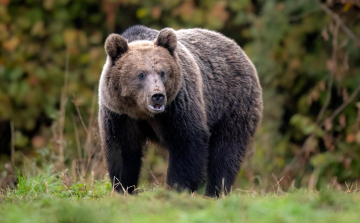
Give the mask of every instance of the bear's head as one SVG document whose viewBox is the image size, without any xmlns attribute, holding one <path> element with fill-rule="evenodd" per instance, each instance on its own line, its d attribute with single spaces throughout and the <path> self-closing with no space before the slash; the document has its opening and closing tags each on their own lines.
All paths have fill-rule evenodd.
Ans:
<svg viewBox="0 0 360 223">
<path fill-rule="evenodd" d="M 102 105 L 119 114 L 126 114 L 133 118 L 142 119 L 146 119 L 164 111 L 167 106 L 174 100 L 180 88 L 182 80 L 182 76 L 179 65 L 176 51 L 177 43 L 177 38 L 175 32 L 169 28 L 165 28 L 159 32 L 157 38 L 153 41 L 136 41 L 129 43 L 121 36 L 117 34 L 113 34 L 109 35 L 105 42 L 105 50 L 108 56 L 101 75 L 99 90 L 99 100 Z"/>
</svg>

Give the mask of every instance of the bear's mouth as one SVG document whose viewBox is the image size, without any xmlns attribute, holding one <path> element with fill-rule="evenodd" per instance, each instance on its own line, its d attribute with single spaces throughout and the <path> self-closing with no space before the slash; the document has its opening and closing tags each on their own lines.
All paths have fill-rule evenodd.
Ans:
<svg viewBox="0 0 360 223">
<path fill-rule="evenodd" d="M 165 107 L 164 105 L 156 104 L 154 105 L 149 105 L 149 108 L 154 111 L 159 112 L 160 112 L 164 111 Z"/>
</svg>

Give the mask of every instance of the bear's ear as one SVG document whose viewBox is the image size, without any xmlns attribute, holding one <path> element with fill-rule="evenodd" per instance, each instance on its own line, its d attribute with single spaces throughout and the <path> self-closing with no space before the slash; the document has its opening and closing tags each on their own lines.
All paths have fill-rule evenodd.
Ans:
<svg viewBox="0 0 360 223">
<path fill-rule="evenodd" d="M 110 56 L 113 61 L 121 57 L 128 49 L 128 45 L 126 40 L 121 36 L 117 34 L 110 34 L 107 38 L 105 42 L 105 49 L 106 53 Z"/>
<path fill-rule="evenodd" d="M 173 29 L 169 28 L 165 28 L 161 30 L 160 31 L 155 41 L 154 42 L 155 45 L 160 46 L 166 48 L 172 55 L 177 45 L 177 37 Z"/>
</svg>

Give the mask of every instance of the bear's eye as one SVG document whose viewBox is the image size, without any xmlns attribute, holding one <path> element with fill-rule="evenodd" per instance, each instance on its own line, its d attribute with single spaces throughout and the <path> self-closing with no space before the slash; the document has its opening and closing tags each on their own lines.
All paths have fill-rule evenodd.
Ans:
<svg viewBox="0 0 360 223">
<path fill-rule="evenodd" d="M 165 75 L 165 71 L 161 71 L 160 74 L 161 77 L 163 78 Z"/>
<path fill-rule="evenodd" d="M 142 72 L 138 74 L 138 78 L 141 80 L 143 80 L 145 77 L 144 73 Z"/>
</svg>

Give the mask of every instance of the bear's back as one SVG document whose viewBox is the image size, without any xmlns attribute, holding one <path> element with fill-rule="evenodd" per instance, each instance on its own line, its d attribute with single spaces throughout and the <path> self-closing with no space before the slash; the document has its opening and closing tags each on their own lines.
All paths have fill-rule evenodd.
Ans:
<svg viewBox="0 0 360 223">
<path fill-rule="evenodd" d="M 192 29 L 182 29 L 174 32 L 177 34 L 178 39 L 182 44 L 187 45 L 191 44 L 197 47 L 206 48 L 210 46 L 215 47 L 222 47 L 220 46 L 229 47 L 233 47 L 238 45 L 235 42 L 219 33 L 213 31 L 197 28 Z M 143 40 L 147 40 L 151 41 L 155 40 L 159 32 L 158 30 L 155 30 L 142 25 L 135 25 L 127 29 L 121 34 L 129 43 L 135 41 Z"/>
<path fill-rule="evenodd" d="M 185 46 L 195 59 L 200 71 L 203 84 L 203 92 L 209 125 L 211 126 L 221 119 L 224 113 L 229 110 L 235 109 L 241 112 L 248 111 L 248 107 L 252 104 L 261 104 L 261 88 L 255 67 L 245 53 L 236 42 L 231 39 L 226 37 L 222 34 L 204 29 L 194 28 L 196 29 L 184 29 L 176 32 L 179 42 Z"/>
<path fill-rule="evenodd" d="M 147 40 L 151 41 L 155 40 L 159 32 L 159 31 L 153 29 L 140 25 L 135 25 L 125 30 L 121 35 L 123 37 L 128 41 L 128 43 L 135 41 L 143 40 Z"/>
</svg>

